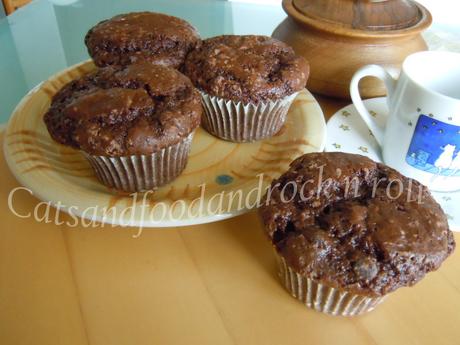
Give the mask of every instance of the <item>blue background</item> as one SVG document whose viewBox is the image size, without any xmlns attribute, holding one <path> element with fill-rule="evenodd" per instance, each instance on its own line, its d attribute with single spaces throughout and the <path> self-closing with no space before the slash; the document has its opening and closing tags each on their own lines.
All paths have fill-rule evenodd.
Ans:
<svg viewBox="0 0 460 345">
<path fill-rule="evenodd" d="M 436 159 L 440 156 L 443 151 L 443 147 L 448 144 L 456 146 L 454 157 L 460 150 L 460 127 L 443 122 L 422 114 L 419 117 L 407 155 L 406 160 L 408 164 L 422 170 L 434 173 L 439 173 L 439 169 L 434 166 Z M 445 175 L 449 175 L 453 172 L 446 169 L 440 174 Z M 460 172 L 454 174 L 458 175 Z"/>
</svg>

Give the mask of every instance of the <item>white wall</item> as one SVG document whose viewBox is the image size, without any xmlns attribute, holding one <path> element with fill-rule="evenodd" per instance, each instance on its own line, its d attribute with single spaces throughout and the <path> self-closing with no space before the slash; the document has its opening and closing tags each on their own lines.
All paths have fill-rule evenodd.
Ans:
<svg viewBox="0 0 460 345">
<path fill-rule="evenodd" d="M 459 14 L 460 8 L 460 0 L 416 0 L 420 3 L 426 7 L 430 11 L 433 16 L 434 23 L 437 25 L 454 27 L 458 30 L 460 27 L 460 18 Z"/>
</svg>

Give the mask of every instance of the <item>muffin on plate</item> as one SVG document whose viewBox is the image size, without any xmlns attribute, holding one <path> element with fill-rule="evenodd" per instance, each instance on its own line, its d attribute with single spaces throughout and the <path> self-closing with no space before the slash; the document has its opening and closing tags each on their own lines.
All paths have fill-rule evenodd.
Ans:
<svg viewBox="0 0 460 345">
<path fill-rule="evenodd" d="M 423 278 L 426 273 L 438 269 L 443 261 L 453 252 L 455 245 L 453 235 L 449 228 L 445 214 L 423 185 L 382 164 L 376 163 L 363 156 L 336 152 L 306 154 L 292 162 L 288 171 L 275 180 L 260 209 L 261 218 L 267 234 L 273 245 L 279 265 L 279 273 L 283 284 L 290 293 L 309 307 L 329 314 L 346 316 L 357 315 L 372 310 L 389 293 L 403 286 L 412 286 Z"/>
<path fill-rule="evenodd" d="M 236 142 L 247 142 L 264 139 L 277 133 L 284 123 L 288 109 L 299 91 L 305 87 L 309 73 L 309 65 L 302 57 L 296 56 L 292 48 L 280 41 L 269 37 L 250 35 L 246 36 L 224 35 L 205 40 L 199 43 L 197 47 L 189 53 L 184 64 L 183 70 L 201 92 L 205 115 L 203 119 L 203 125 L 207 131 L 216 136 L 223 139 Z"/>
<path fill-rule="evenodd" d="M 186 165 L 191 144 L 195 129 L 199 126 L 202 109 L 199 94 L 188 78 L 176 70 L 168 67 L 146 63 L 120 67 L 105 67 L 67 84 L 54 96 L 50 108 L 43 118 L 52 138 L 58 142 L 81 150 L 94 169 L 99 180 L 109 187 L 130 192 L 154 189 L 171 181 L 183 171 Z"/>
<path fill-rule="evenodd" d="M 85 38 L 85 43 L 92 58 L 97 66 L 118 65 L 126 65 L 143 61 L 164 65 L 175 68 L 181 66 L 188 52 L 199 42 L 200 38 L 196 29 L 187 22 L 179 18 L 159 13 L 147 12 L 133 12 L 135 13 L 122 14 L 101 22 L 90 29 Z"/>
</svg>

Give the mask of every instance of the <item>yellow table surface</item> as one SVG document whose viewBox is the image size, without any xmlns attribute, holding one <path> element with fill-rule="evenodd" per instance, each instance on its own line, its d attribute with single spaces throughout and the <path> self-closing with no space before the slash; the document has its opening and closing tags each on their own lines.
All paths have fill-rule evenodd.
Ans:
<svg viewBox="0 0 460 345">
<path fill-rule="evenodd" d="M 222 222 L 183 228 L 146 229 L 139 238 L 132 238 L 137 229 L 106 226 L 93 228 L 59 226 L 36 221 L 32 218 L 18 218 L 8 208 L 8 195 L 18 184 L 7 168 L 2 153 L 0 156 L 0 345 L 35 344 L 89 344 L 93 345 L 144 344 L 328 344 L 392 344 L 460 344 L 460 250 L 454 253 L 437 272 L 430 274 L 415 287 L 399 289 L 372 313 L 356 318 L 333 317 L 310 310 L 289 295 L 278 282 L 273 255 L 254 212 Z M 13 205 L 21 213 L 32 212 L 40 201 L 24 192 L 15 194 Z M 322 105 L 328 115 L 344 103 L 323 101 Z"/>
</svg>

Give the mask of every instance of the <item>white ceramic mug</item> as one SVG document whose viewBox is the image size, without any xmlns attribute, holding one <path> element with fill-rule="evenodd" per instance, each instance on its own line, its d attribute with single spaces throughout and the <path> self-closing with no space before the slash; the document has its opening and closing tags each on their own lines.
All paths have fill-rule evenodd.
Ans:
<svg viewBox="0 0 460 345">
<path fill-rule="evenodd" d="M 460 190 L 460 54 L 448 52 L 420 52 L 408 56 L 404 61 L 399 79 L 395 79 L 382 67 L 375 65 L 368 65 L 358 70 L 353 77 L 350 86 L 351 97 L 356 108 L 381 147 L 384 162 L 404 174 L 419 181 L 436 191 L 449 191 Z M 364 105 L 359 93 L 358 83 L 365 76 L 373 76 L 383 80 L 388 91 L 387 101 L 389 109 L 389 115 L 383 123 L 376 122 Z"/>
</svg>

